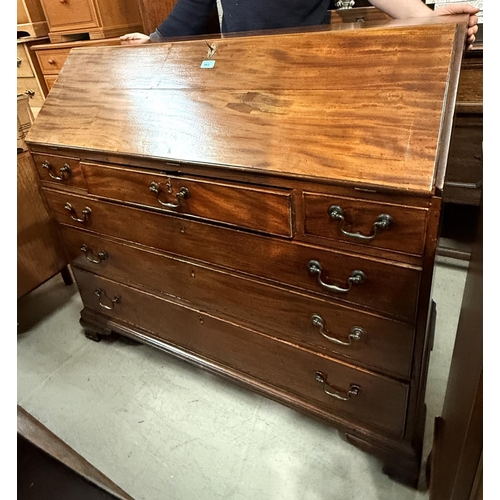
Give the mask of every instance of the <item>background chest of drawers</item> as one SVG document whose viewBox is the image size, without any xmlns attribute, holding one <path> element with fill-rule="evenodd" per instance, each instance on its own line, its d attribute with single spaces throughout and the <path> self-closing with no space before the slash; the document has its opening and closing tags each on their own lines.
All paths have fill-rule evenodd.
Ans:
<svg viewBox="0 0 500 500">
<path fill-rule="evenodd" d="M 46 36 L 48 32 L 48 28 L 44 12 L 39 0 L 17 0 L 17 27 L 18 37 L 28 36 L 31 37 L 39 37 Z"/>
<path fill-rule="evenodd" d="M 72 51 L 26 140 L 30 146 L 48 204 L 59 225 L 84 304 L 80 322 L 91 339 L 115 332 L 148 343 L 306 413 L 328 420 L 342 431 L 351 442 L 384 460 L 386 473 L 415 486 L 419 473 L 425 413 L 424 397 L 428 355 L 432 339 L 433 310 L 430 295 L 443 181 L 466 23 L 460 17 L 429 24 L 390 27 L 381 22 L 346 31 L 332 26 L 304 33 L 278 33 L 130 47 L 78 48 Z M 428 42 L 431 32 L 435 48 L 431 57 L 413 48 Z"/>
<path fill-rule="evenodd" d="M 38 113 L 48 92 L 47 86 L 37 59 L 34 55 L 32 48 L 47 41 L 47 37 L 33 38 L 22 38 L 17 40 L 17 95 L 23 94 L 29 96 L 29 104 L 35 117 Z"/>
<path fill-rule="evenodd" d="M 142 31 L 142 20 L 137 0 L 40 0 L 48 24 L 50 41 L 54 43 L 83 39 L 99 39 L 117 36 L 130 32 Z"/>
</svg>

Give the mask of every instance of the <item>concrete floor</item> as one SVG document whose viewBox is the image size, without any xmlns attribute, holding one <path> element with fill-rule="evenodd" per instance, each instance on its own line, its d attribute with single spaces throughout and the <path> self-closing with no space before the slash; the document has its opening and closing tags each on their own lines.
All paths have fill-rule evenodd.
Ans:
<svg viewBox="0 0 500 500">
<path fill-rule="evenodd" d="M 393 481 L 383 474 L 379 461 L 343 441 L 333 428 L 205 372 L 148 346 L 132 344 L 123 339 L 95 343 L 85 337 L 78 321 L 82 305 L 75 285 L 66 287 L 59 275 L 18 301 L 17 385 L 18 403 L 117 484 L 137 500 L 244 500 L 414 500 L 428 499 L 428 492 L 412 490 Z M 426 398 L 428 407 L 424 458 L 430 450 L 434 417 L 441 413 L 466 274 L 464 262 L 441 258 L 436 269 L 433 297 L 437 304 L 437 329 L 431 360 Z"/>
</svg>

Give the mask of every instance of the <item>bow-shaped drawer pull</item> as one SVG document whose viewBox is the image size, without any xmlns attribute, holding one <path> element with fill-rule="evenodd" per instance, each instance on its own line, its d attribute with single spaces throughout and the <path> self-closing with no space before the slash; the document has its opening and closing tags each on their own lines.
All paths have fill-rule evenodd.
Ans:
<svg viewBox="0 0 500 500">
<path fill-rule="evenodd" d="M 324 392 L 328 395 L 343 401 L 348 401 L 351 397 L 359 395 L 361 389 L 359 385 L 354 384 L 350 384 L 350 389 L 346 392 L 342 392 L 330 385 L 327 380 L 327 375 L 320 371 L 315 371 L 315 377 L 316 381 L 322 384 Z"/>
<path fill-rule="evenodd" d="M 345 293 L 349 292 L 353 284 L 356 285 L 365 282 L 366 276 L 362 270 L 356 270 L 352 271 L 351 275 L 348 279 L 348 284 L 347 288 L 342 288 L 338 286 L 330 284 L 325 283 L 321 278 L 322 268 L 321 264 L 315 260 L 311 260 L 308 264 L 308 269 L 311 274 L 318 274 L 318 281 L 322 287 L 328 290 L 341 293 Z"/>
<path fill-rule="evenodd" d="M 373 230 L 371 235 L 364 235 L 359 232 L 349 232 L 344 229 L 345 223 L 345 219 L 344 210 L 339 206 L 332 205 L 328 209 L 328 213 L 333 220 L 338 220 L 342 221 L 340 229 L 343 234 L 349 237 L 364 240 L 373 240 L 377 235 L 379 230 L 384 230 L 389 228 L 394 222 L 394 220 L 392 216 L 388 214 L 380 214 L 377 218 L 373 225 Z"/>
<path fill-rule="evenodd" d="M 149 185 L 149 190 L 157 195 L 157 201 L 163 206 L 174 209 L 178 208 L 181 204 L 182 200 L 189 199 L 190 195 L 189 189 L 185 187 L 181 187 L 179 191 L 175 196 L 177 199 L 177 203 L 172 203 L 164 202 L 160 200 L 160 184 L 154 181 Z"/>
<path fill-rule="evenodd" d="M 42 168 L 47 169 L 50 177 L 51 178 L 57 181 L 62 181 L 66 180 L 66 178 L 70 177 L 72 173 L 70 167 L 67 163 L 62 166 L 59 170 L 59 175 L 55 175 L 52 173 L 53 169 L 53 167 L 50 162 L 46 161 L 42 164 Z"/>
<path fill-rule="evenodd" d="M 319 328 L 319 333 L 326 339 L 338 345 L 347 346 L 351 345 L 354 341 L 358 341 L 362 339 L 365 335 L 365 331 L 361 327 L 355 326 L 352 327 L 348 336 L 348 341 L 343 341 L 334 337 L 330 336 L 325 330 L 325 320 L 318 314 L 316 313 L 312 315 L 312 325 Z"/>
<path fill-rule="evenodd" d="M 116 296 L 112 299 L 109 299 L 105 291 L 98 288 L 99 289 L 96 289 L 94 293 L 99 299 L 99 305 L 103 308 L 109 310 L 113 309 L 115 304 L 120 302 L 121 299 L 120 296 Z M 111 305 L 104 304 L 100 298 L 104 296 L 106 299 L 110 304 Z"/>
<path fill-rule="evenodd" d="M 70 215 L 73 220 L 82 223 L 86 223 L 89 218 L 91 214 L 91 210 L 89 207 L 85 207 L 82 211 L 83 218 L 78 218 L 78 217 L 75 210 L 71 204 L 71 203 L 67 202 L 64 208 L 70 212 Z"/>
<path fill-rule="evenodd" d="M 84 253 L 87 260 L 92 263 L 99 264 L 108 258 L 108 255 L 106 251 L 99 251 L 96 258 L 89 248 L 86 244 L 83 244 L 80 249 Z"/>
</svg>

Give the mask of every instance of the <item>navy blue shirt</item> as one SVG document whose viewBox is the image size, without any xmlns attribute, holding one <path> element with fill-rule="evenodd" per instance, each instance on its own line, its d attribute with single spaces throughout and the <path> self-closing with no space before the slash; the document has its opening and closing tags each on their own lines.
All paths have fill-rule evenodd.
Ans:
<svg viewBox="0 0 500 500">
<path fill-rule="evenodd" d="M 223 15 L 221 31 L 225 33 L 232 32 L 320 25 L 329 21 L 328 10 L 331 0 L 221 0 Z M 208 16 L 216 4 L 216 0 L 178 0 L 169 16 L 157 29 L 151 36 L 151 41 L 159 41 L 163 38 L 203 34 Z"/>
</svg>

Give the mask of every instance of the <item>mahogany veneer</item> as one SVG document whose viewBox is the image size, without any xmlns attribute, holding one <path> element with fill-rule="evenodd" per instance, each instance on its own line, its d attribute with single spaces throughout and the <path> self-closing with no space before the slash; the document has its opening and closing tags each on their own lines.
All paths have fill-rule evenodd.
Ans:
<svg viewBox="0 0 500 500">
<path fill-rule="evenodd" d="M 91 339 L 115 332 L 145 342 L 306 413 L 328 420 L 343 432 L 351 442 L 384 460 L 386 473 L 415 487 L 419 474 L 425 413 L 424 396 L 435 311 L 430 295 L 444 178 L 467 22 L 466 16 L 445 18 L 334 25 L 308 29 L 243 34 L 141 46 L 75 48 L 70 53 L 28 137 L 49 207 L 60 228 L 84 303 L 80 321 Z"/>
</svg>

